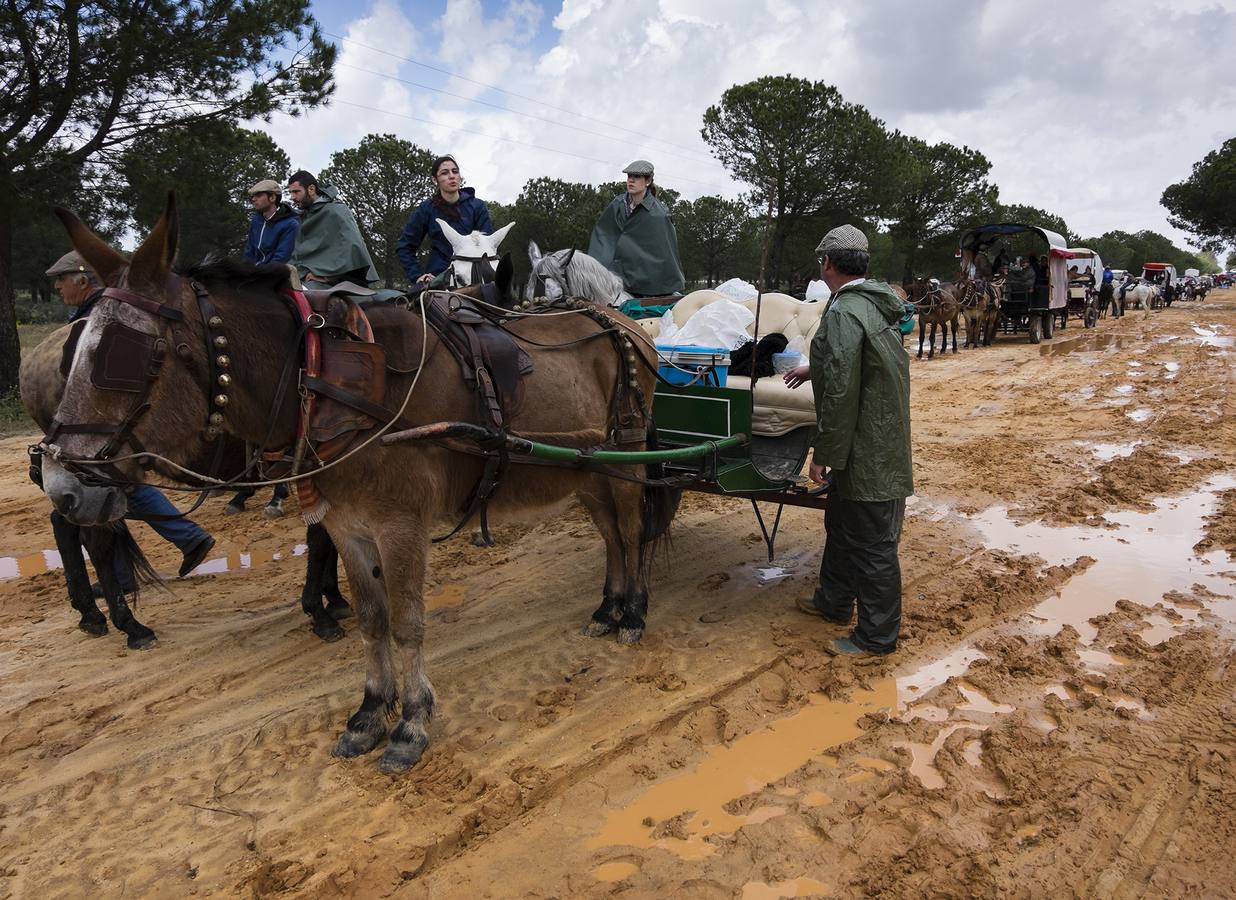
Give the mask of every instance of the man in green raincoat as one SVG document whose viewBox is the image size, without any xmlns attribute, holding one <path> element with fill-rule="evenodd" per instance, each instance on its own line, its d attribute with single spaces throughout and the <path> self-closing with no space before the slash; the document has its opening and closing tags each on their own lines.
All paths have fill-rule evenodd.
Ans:
<svg viewBox="0 0 1236 900">
<path fill-rule="evenodd" d="M 857 623 L 848 637 L 832 640 L 826 649 L 835 654 L 889 654 L 896 649 L 901 617 L 901 576 L 897 549 L 904 517 L 905 499 L 913 493 L 909 399 L 909 360 L 897 326 L 905 305 L 885 284 L 866 279 L 869 256 L 866 236 L 855 227 L 846 224 L 830 231 L 817 248 L 823 279 L 834 294 L 810 346 L 809 365 L 787 373 L 786 383 L 795 388 L 811 377 L 818 427 L 809 474 L 813 481 L 831 486 L 825 516 L 826 541 L 815 595 L 798 601 L 800 610 L 848 627 L 857 606 Z"/>
<path fill-rule="evenodd" d="M 614 198 L 602 214 L 592 232 L 588 254 L 621 278 L 626 291 L 636 297 L 664 296 L 680 293 L 685 283 L 680 261 L 675 229 L 668 208 L 655 195 L 652 163 L 637 159 L 623 170 L 627 177 L 627 192 Z"/>
<path fill-rule="evenodd" d="M 337 193 L 331 185 L 319 183 L 308 171 L 300 170 L 290 177 L 288 187 L 290 197 L 303 214 L 290 263 L 297 269 L 306 287 L 337 284 L 346 280 L 363 287 L 379 279 L 353 213 L 348 207 L 337 199 Z"/>
</svg>

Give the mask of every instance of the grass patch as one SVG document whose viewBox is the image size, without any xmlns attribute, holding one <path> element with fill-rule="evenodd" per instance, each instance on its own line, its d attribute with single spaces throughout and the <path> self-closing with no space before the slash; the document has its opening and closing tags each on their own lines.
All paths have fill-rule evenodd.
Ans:
<svg viewBox="0 0 1236 900">
<path fill-rule="evenodd" d="M 24 323 L 18 326 L 19 343 L 23 354 L 33 350 L 48 336 L 66 323 L 62 320 L 60 321 L 28 324 Z"/>
<path fill-rule="evenodd" d="M 6 437 L 12 435 L 37 431 L 37 427 L 27 414 L 16 389 L 8 394 L 0 396 L 0 436 Z"/>
</svg>

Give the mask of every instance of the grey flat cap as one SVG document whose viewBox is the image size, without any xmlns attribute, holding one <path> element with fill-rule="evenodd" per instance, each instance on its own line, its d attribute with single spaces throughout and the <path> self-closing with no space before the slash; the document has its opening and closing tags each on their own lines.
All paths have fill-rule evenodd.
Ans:
<svg viewBox="0 0 1236 900">
<path fill-rule="evenodd" d="M 70 251 L 61 257 L 45 272 L 46 276 L 57 277 L 61 275 L 82 273 L 91 274 L 90 269 L 81 255 L 75 251 Z"/>
<path fill-rule="evenodd" d="M 817 255 L 825 255 L 832 251 L 839 250 L 857 250 L 865 252 L 869 252 L 868 240 L 862 231 L 851 225 L 846 224 L 836 227 L 827 233 L 816 248 Z"/>
<path fill-rule="evenodd" d="M 652 163 L 646 160 L 637 159 L 622 170 L 624 174 L 640 176 L 652 177 L 654 173 L 654 168 Z"/>
<path fill-rule="evenodd" d="M 248 191 L 250 197 L 259 193 L 272 193 L 278 195 L 282 195 L 282 187 L 275 181 L 270 179 L 266 179 L 256 183 Z"/>
</svg>

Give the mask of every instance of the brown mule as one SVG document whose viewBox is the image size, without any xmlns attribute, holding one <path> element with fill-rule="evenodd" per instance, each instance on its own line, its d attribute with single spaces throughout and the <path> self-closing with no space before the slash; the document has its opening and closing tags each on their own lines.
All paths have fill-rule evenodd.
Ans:
<svg viewBox="0 0 1236 900">
<path fill-rule="evenodd" d="M 957 353 L 957 334 L 960 311 L 960 292 L 954 284 L 942 284 L 932 279 L 919 277 L 905 286 L 908 300 L 914 304 L 918 313 L 920 338 L 917 357 L 922 359 L 924 339 L 930 324 L 930 335 L 928 359 L 934 358 L 936 327 L 941 327 L 941 353 L 946 351 L 950 324 L 952 332 L 952 350 Z"/>
<path fill-rule="evenodd" d="M 203 322 L 191 280 L 171 272 L 177 229 L 174 200 L 128 264 L 71 214 L 58 210 L 77 249 L 114 290 L 94 308 L 56 417 L 67 426 L 43 455 L 44 489 L 64 515 L 97 521 L 115 520 L 125 513 L 120 489 L 76 476 L 105 444 L 106 435 L 81 432 L 82 423 L 131 423 L 134 438 L 148 451 L 182 464 L 202 449 L 207 420 L 240 439 L 261 445 L 270 429 L 275 447 L 295 442 L 298 400 L 294 392 L 277 408 L 271 408 L 282 366 L 294 347 L 298 327 L 281 295 L 287 274 L 284 267 L 203 266 L 188 274 L 208 295 L 216 314 Z M 371 751 L 387 736 L 388 718 L 399 712 L 380 763 L 384 772 L 403 771 L 415 764 L 426 748 L 435 695 L 425 672 L 422 645 L 425 630 L 423 590 L 430 538 L 467 511 L 485 465 L 483 459 L 431 442 L 389 445 L 375 441 L 312 479 L 327 508 L 323 522 L 345 562 L 367 659 L 363 701 L 337 742 L 335 755 L 350 757 Z M 587 315 L 571 313 L 514 318 L 503 327 L 523 342 L 535 365 L 525 378 L 523 403 L 508 417 L 512 432 L 578 449 L 609 442 L 615 435 L 614 391 L 626 366 L 613 345 L 629 340 L 633 389 L 652 403 L 656 352 L 633 323 L 619 314 L 604 328 Z M 576 496 L 584 504 L 606 544 L 607 564 L 602 601 L 586 630 L 595 636 L 617 631 L 620 641 L 637 642 L 644 631 L 647 606 L 646 560 L 656 538 L 666 531 L 675 505 L 671 492 L 582 470 L 512 464 L 490 504 L 491 516 L 539 516 Z M 388 352 L 384 404 L 413 426 L 477 419 L 478 399 L 439 334 L 425 326 L 415 302 L 408 308 L 383 303 L 367 308 L 378 341 Z M 146 395 L 147 410 L 134 419 L 133 394 L 97 387 L 98 374 L 108 368 L 100 343 L 109 335 L 168 349 Z M 227 350 L 231 376 L 225 393 L 210 382 L 206 340 Z M 137 465 L 127 447 L 111 459 L 112 470 L 136 478 Z M 623 449 L 644 450 L 642 431 L 624 434 Z"/>
</svg>

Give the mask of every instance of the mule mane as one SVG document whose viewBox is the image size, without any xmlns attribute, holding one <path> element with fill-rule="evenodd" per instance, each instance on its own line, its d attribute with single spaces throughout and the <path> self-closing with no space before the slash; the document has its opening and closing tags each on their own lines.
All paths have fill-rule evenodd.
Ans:
<svg viewBox="0 0 1236 900">
<path fill-rule="evenodd" d="M 603 266 L 600 262 L 581 251 L 576 251 L 567 268 L 573 292 L 581 296 L 592 297 L 594 301 L 607 303 L 615 299 L 622 289 L 621 279 Z"/>
<path fill-rule="evenodd" d="M 211 254 L 196 265 L 177 271 L 183 276 L 208 284 L 222 283 L 238 287 L 278 290 L 290 285 L 290 271 L 285 263 L 271 263 L 259 265 L 243 259 Z"/>
</svg>

